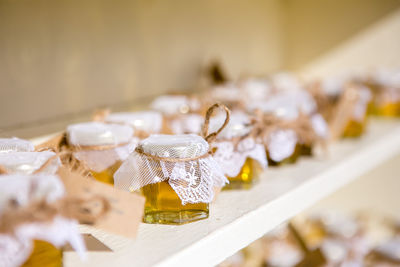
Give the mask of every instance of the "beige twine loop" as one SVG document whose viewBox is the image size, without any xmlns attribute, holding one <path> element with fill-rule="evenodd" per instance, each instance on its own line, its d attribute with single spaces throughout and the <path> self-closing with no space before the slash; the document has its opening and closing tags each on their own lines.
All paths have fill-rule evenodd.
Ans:
<svg viewBox="0 0 400 267">
<path fill-rule="evenodd" d="M 230 111 L 224 104 L 220 103 L 216 103 L 209 107 L 209 108 L 206 113 L 205 120 L 202 131 L 202 135 L 209 144 L 215 141 L 216 138 L 219 133 L 226 127 L 229 122 L 230 118 Z M 217 108 L 223 109 L 226 113 L 226 117 L 224 122 L 222 126 L 215 132 L 209 134 L 208 131 L 209 131 L 209 127 L 210 119 L 213 113 Z"/>
</svg>

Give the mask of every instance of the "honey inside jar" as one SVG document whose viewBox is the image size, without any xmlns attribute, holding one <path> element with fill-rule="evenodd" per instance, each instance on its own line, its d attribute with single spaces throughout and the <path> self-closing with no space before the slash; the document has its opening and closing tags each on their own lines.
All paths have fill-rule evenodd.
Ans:
<svg viewBox="0 0 400 267">
<path fill-rule="evenodd" d="M 342 137 L 347 138 L 355 138 L 360 136 L 364 133 L 366 124 L 366 120 L 365 119 L 361 122 L 353 120 L 350 120 L 345 127 L 345 128 L 343 132 Z"/>
<path fill-rule="evenodd" d="M 169 179 L 161 182 L 146 185 L 140 190 L 146 199 L 145 204 L 144 216 L 143 220 L 145 223 L 158 224 L 183 224 L 203 219 L 208 218 L 209 214 L 209 203 L 193 203 L 195 204 L 188 203 L 183 205 L 181 199 L 169 183 Z M 161 166 L 157 169 L 161 172 Z M 196 182 L 201 182 L 199 177 L 198 181 Z M 197 174 L 199 171 L 197 168 Z"/>
<path fill-rule="evenodd" d="M 121 161 L 117 161 L 116 163 L 104 170 L 100 172 L 90 171 L 90 172 L 94 178 L 98 181 L 106 183 L 112 185 L 114 184 L 114 177 L 113 179 L 114 174 L 118 169 L 121 165 L 122 163 Z"/>
<path fill-rule="evenodd" d="M 30 256 L 24 264 L 22 264 L 22 267 L 36 267 L 40 266 L 47 267 L 60 267 L 64 266 L 62 265 L 63 254 L 62 250 L 57 248 L 50 243 L 43 241 L 39 240 L 35 240 L 33 250 Z"/>
<path fill-rule="evenodd" d="M 371 109 L 370 110 L 370 114 L 377 115 L 377 116 L 396 117 L 400 116 L 400 102 L 391 102 L 381 105 L 379 105 L 373 104 Z"/>
<path fill-rule="evenodd" d="M 259 175 L 262 171 L 262 168 L 259 162 L 251 158 L 247 158 L 239 174 L 235 177 L 228 177 L 229 183 L 223 188 L 224 190 L 237 189 L 248 189 L 252 187 L 258 180 L 259 179 Z"/>
</svg>

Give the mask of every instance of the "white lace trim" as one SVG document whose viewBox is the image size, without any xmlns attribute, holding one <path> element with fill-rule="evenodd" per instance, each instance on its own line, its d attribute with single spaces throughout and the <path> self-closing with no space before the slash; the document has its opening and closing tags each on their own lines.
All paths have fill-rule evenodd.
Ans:
<svg viewBox="0 0 400 267">
<path fill-rule="evenodd" d="M 213 156 L 216 161 L 221 167 L 223 171 L 227 176 L 232 177 L 236 177 L 240 172 L 247 158 L 251 158 L 259 162 L 262 167 L 266 168 L 268 164 L 265 149 L 263 145 L 255 142 L 253 138 L 246 138 L 239 143 L 236 150 L 233 143 L 228 141 L 218 142 L 214 145 L 217 149 Z"/>
<path fill-rule="evenodd" d="M 33 152 L 35 148 L 34 147 L 34 146 L 30 141 L 17 138 L 13 137 L 14 138 L 0 138 L 0 153 L 3 152 Z"/>
<path fill-rule="evenodd" d="M 268 138 L 268 144 L 267 148 L 268 148 L 269 156 L 274 162 L 279 162 L 289 157 L 294 153 L 297 142 L 297 137 L 296 133 L 292 130 L 278 130 L 273 132 L 272 132 Z"/>
</svg>

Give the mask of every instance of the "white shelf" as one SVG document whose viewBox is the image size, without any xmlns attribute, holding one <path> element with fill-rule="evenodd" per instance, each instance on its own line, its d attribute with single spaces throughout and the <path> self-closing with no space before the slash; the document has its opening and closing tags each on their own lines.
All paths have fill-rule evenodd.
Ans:
<svg viewBox="0 0 400 267">
<path fill-rule="evenodd" d="M 222 192 L 216 202 L 212 205 L 209 219 L 181 226 L 149 225 L 141 223 L 136 240 L 131 240 L 86 227 L 82 227 L 82 231 L 91 233 L 111 248 L 114 252 L 89 252 L 87 261 L 83 262 L 72 252 L 65 253 L 65 266 L 141 266 L 213 266 L 260 237 L 275 227 L 353 180 L 362 174 L 367 172 L 388 159 L 400 153 L 400 122 L 392 120 L 379 121 L 373 120 L 369 126 L 368 133 L 360 139 L 354 140 L 345 140 L 331 146 L 328 155 L 318 158 L 305 158 L 293 165 L 270 169 L 265 172 L 259 183 L 253 189 L 246 191 L 232 191 Z"/>
</svg>

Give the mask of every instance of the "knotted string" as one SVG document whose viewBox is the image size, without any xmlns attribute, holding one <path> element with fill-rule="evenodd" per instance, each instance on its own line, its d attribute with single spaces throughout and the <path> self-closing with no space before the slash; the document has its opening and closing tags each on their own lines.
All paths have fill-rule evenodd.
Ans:
<svg viewBox="0 0 400 267">
<path fill-rule="evenodd" d="M 209 145 L 216 139 L 216 138 L 221 131 L 225 128 L 228 123 L 230 119 L 230 110 L 224 105 L 220 103 L 215 103 L 208 109 L 205 116 L 205 120 L 202 131 L 202 135 Z M 208 157 L 212 154 L 211 150 L 202 155 L 195 157 L 183 158 L 179 158 L 161 157 L 144 152 L 142 148 L 139 146 L 135 148 L 135 152 L 141 155 L 145 156 L 149 159 L 156 161 L 173 162 L 183 162 L 192 161 Z M 224 122 L 222 126 L 215 132 L 209 134 L 209 127 L 210 119 L 213 113 L 217 108 L 223 109 L 226 113 L 226 117 Z"/>
</svg>

